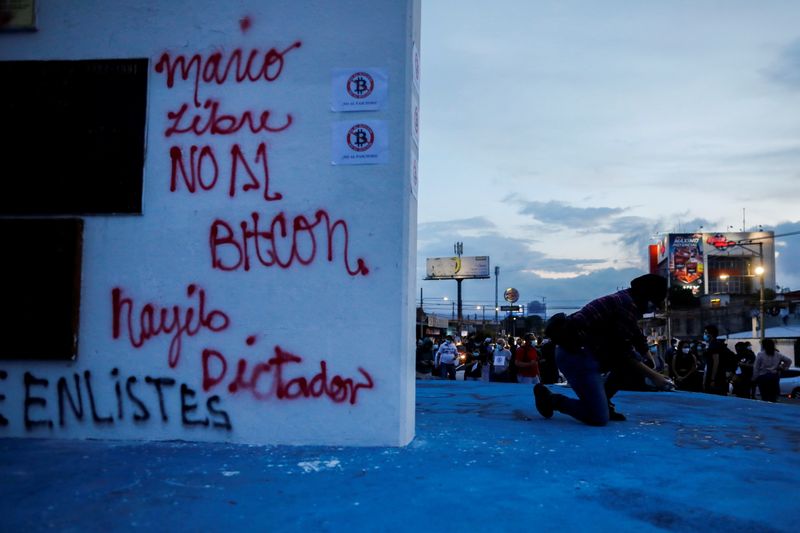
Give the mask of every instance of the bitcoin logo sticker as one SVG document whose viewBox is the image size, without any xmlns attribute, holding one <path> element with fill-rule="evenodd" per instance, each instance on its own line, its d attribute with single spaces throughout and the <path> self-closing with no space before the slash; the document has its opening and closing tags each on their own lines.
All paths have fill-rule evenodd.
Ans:
<svg viewBox="0 0 800 533">
<path fill-rule="evenodd" d="M 346 91 L 352 97 L 358 99 L 363 99 L 369 97 L 372 93 L 375 86 L 374 78 L 365 72 L 356 72 L 347 81 Z"/>
<path fill-rule="evenodd" d="M 357 120 L 336 122 L 331 124 L 331 164 L 336 165 L 355 165 L 386 164 L 388 160 L 389 149 L 388 142 L 388 129 L 386 121 L 361 119 Z"/>
<path fill-rule="evenodd" d="M 388 73 L 385 68 L 359 67 L 346 69 L 333 69 L 331 79 L 331 110 L 337 112 L 376 111 L 382 109 L 387 105 L 388 86 Z"/>
<path fill-rule="evenodd" d="M 369 150 L 374 143 L 375 135 L 372 129 L 365 124 L 356 124 L 347 132 L 347 144 L 353 151 L 362 152 Z"/>
</svg>

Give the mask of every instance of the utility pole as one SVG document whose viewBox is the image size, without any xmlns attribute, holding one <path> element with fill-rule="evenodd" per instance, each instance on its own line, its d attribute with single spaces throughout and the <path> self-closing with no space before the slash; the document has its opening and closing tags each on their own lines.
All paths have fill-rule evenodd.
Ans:
<svg viewBox="0 0 800 533">
<path fill-rule="evenodd" d="M 420 287 L 420 312 L 418 313 L 420 324 L 420 333 L 418 338 L 422 340 L 424 332 L 423 317 L 424 313 L 423 306 L 423 289 L 424 288 Z"/>
<path fill-rule="evenodd" d="M 755 268 L 755 274 L 758 276 L 760 285 L 759 292 L 759 316 L 760 340 L 763 344 L 765 337 L 765 283 L 764 277 L 765 271 L 764 265 L 763 244 L 761 241 L 767 238 L 773 240 L 778 237 L 800 234 L 800 232 L 793 232 L 780 235 L 774 235 L 767 237 L 763 237 L 752 239 L 746 239 L 735 243 L 746 249 L 749 246 L 758 245 L 758 252 L 759 266 Z"/>
<path fill-rule="evenodd" d="M 459 336 L 461 331 L 463 318 L 462 297 L 462 287 L 461 287 L 463 279 L 457 277 L 457 293 L 458 315 L 457 324 L 458 322 Z M 463 242 L 456 242 L 454 245 L 454 251 L 460 260 L 463 253 Z"/>
<path fill-rule="evenodd" d="M 671 294 L 671 274 L 668 267 L 667 269 L 667 296 L 665 300 L 665 308 L 664 312 L 666 320 L 666 334 L 668 341 L 668 346 L 671 346 L 672 338 L 671 308 L 670 296 Z"/>
<path fill-rule="evenodd" d="M 764 276 L 765 270 L 763 264 L 763 244 L 758 241 L 759 251 L 759 259 L 760 265 L 755 269 L 755 273 L 758 275 L 760 284 L 759 301 L 759 315 L 760 339 L 762 346 L 765 339 L 765 285 Z"/>
<path fill-rule="evenodd" d="M 499 266 L 495 266 L 494 272 L 495 276 L 495 323 L 499 330 L 499 318 L 498 314 L 499 308 L 498 300 L 499 282 L 499 273 L 500 269 Z"/>
</svg>

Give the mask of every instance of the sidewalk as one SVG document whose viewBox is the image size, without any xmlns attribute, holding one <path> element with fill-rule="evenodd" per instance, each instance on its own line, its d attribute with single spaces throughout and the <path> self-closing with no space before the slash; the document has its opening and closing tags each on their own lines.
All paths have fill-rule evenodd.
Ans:
<svg viewBox="0 0 800 533">
<path fill-rule="evenodd" d="M 800 518 L 795 492 L 800 480 L 800 407 L 689 393 L 620 393 L 614 401 L 629 420 L 602 428 L 587 427 L 557 413 L 551 421 L 540 418 L 533 407 L 530 386 L 493 383 L 418 381 L 417 437 L 407 448 L 270 447 L 174 442 L 69 441 L 0 438 L 0 531 L 242 531 L 583 531 L 646 532 L 650 531 L 757 532 L 795 531 Z"/>
</svg>

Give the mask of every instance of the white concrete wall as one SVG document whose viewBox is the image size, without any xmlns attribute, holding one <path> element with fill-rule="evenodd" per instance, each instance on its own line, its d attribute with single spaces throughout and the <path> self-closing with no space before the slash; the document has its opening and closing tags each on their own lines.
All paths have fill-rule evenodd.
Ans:
<svg viewBox="0 0 800 533">
<path fill-rule="evenodd" d="M 419 96 L 412 80 L 414 43 L 419 43 L 419 0 L 325 1 L 106 0 L 102 1 L 38 1 L 38 32 L 0 34 L 0 60 L 29 60 L 149 57 L 147 139 L 142 216 L 94 216 L 85 218 L 79 345 L 75 363 L 0 361 L 6 377 L 0 381 L 0 412 L 8 421 L 0 436 L 73 438 L 174 439 L 281 444 L 404 445 L 414 437 L 413 296 L 415 269 L 416 199 L 410 176 L 418 148 L 412 136 L 412 101 Z M 347 225 L 347 244 L 339 226 L 329 263 L 325 222 L 310 231 L 298 231 L 301 254 L 310 264 L 293 261 L 285 268 L 260 266 L 250 243 L 251 270 L 213 268 L 210 232 L 215 221 L 223 221 L 236 230 L 258 212 L 262 232 L 283 212 L 289 227 L 289 239 L 279 239 L 278 248 L 288 258 L 293 221 L 313 220 L 319 210 Z M 156 66 L 163 53 L 206 62 L 218 51 L 225 61 L 236 51 L 271 50 L 285 51 L 281 73 L 274 81 L 198 83 L 199 109 L 194 103 L 194 82 L 177 80 L 171 88 Z M 253 134 L 244 130 L 228 135 L 165 134 L 171 124 L 166 115 L 187 103 L 191 112 L 201 111 L 205 99 L 216 100 L 227 113 L 272 111 L 271 124 L 280 125 L 291 115 L 291 125 L 282 131 Z M 388 130 L 388 156 L 386 164 L 331 165 L 331 125 L 342 120 L 383 120 Z M 352 113 L 331 112 L 330 99 L 333 69 L 382 68 L 388 75 L 388 98 L 381 110 Z M 220 180 L 211 190 L 190 193 L 182 182 L 170 192 L 172 147 L 188 153 L 192 146 L 209 146 L 220 166 Z M 141 311 L 147 304 L 171 310 L 196 309 L 192 332 L 156 334 L 141 343 Z M 262 183 L 257 189 L 245 191 L 242 169 L 233 198 L 228 195 L 232 147 L 238 146 Z M 65 403 L 63 424 L 59 412 L 58 382 L 63 376 L 74 396 L 76 375 L 85 410 L 80 418 Z M 255 158 L 262 143 L 268 153 L 269 193 L 282 198 L 265 201 L 263 173 Z M 200 290 L 204 293 L 207 324 L 195 332 Z M 120 336 L 113 337 L 115 288 L 121 303 Z M 236 255 L 231 244 L 217 248 L 226 264 Z M 277 353 L 294 354 L 300 361 L 276 363 Z M 316 378 L 325 365 L 327 395 Z M 238 365 L 246 365 L 245 377 L 235 386 Z M 174 385 L 162 384 L 160 403 L 158 378 L 174 380 Z M 89 405 L 88 370 L 95 415 Z M 133 318 L 132 335 L 128 331 L 127 310 Z M 204 382 L 204 352 L 210 378 Z M 301 381 L 313 382 L 304 395 Z M 225 360 L 227 371 L 216 384 Z M 342 258 L 346 248 L 350 272 Z M 317 239 L 314 253 L 309 233 Z"/>
</svg>

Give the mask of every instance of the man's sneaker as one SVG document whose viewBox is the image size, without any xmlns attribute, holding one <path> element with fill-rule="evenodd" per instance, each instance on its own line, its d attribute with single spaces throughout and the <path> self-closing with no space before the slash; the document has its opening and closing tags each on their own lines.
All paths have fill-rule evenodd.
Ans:
<svg viewBox="0 0 800 533">
<path fill-rule="evenodd" d="M 552 418 L 554 411 L 553 406 L 552 395 L 548 388 L 541 383 L 537 383 L 533 388 L 533 392 L 535 400 L 535 405 L 538 412 L 545 418 Z"/>
<path fill-rule="evenodd" d="M 609 421 L 625 421 L 626 419 L 625 415 L 616 411 L 613 403 L 609 402 Z"/>
</svg>

